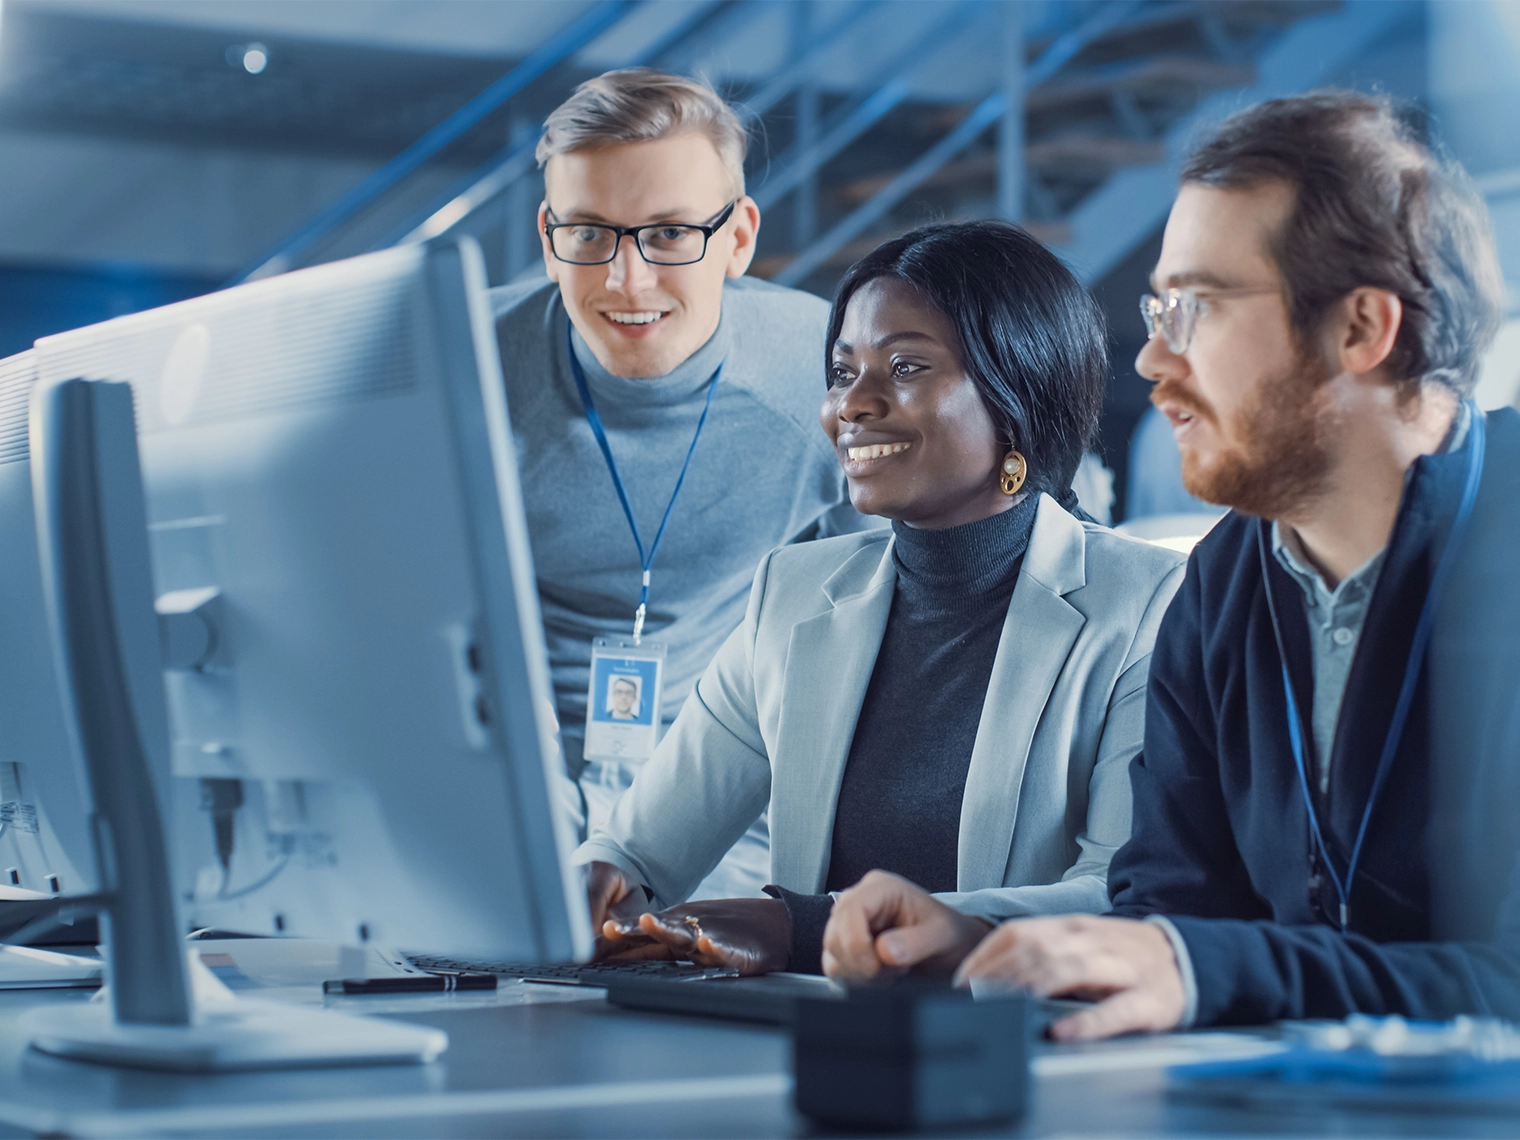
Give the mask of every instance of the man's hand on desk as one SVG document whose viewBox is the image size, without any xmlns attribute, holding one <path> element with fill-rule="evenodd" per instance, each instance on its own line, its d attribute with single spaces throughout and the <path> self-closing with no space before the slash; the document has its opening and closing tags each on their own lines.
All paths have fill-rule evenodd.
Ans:
<svg viewBox="0 0 1520 1140">
<path fill-rule="evenodd" d="M 791 918 L 784 903 L 771 899 L 721 899 L 687 903 L 656 913 L 645 913 L 631 921 L 625 917 L 606 920 L 599 942 L 607 947 L 605 955 L 599 951 L 598 958 L 612 961 L 647 959 L 685 959 L 707 967 L 731 967 L 746 975 L 785 970 L 790 960 Z"/>
<path fill-rule="evenodd" d="M 1185 1010 L 1185 993 L 1173 946 L 1160 925 L 1135 920 L 1087 915 L 1070 915 L 1060 917 L 1020 919 L 1002 923 L 965 959 L 956 975 L 956 984 L 968 984 L 972 978 L 996 980 L 1040 997 L 1070 996 L 1097 1000 L 1093 1007 L 1053 1023 L 1050 1036 L 1065 1041 L 1101 1038 L 1135 1031 L 1166 1031 L 1176 1028 Z"/>
<path fill-rule="evenodd" d="M 837 897 L 824 934 L 822 961 L 826 975 L 841 981 L 858 982 L 901 975 L 912 969 L 921 974 L 949 976 L 992 927 L 985 920 L 957 912 L 905 878 L 883 871 L 872 871 Z"/>
</svg>

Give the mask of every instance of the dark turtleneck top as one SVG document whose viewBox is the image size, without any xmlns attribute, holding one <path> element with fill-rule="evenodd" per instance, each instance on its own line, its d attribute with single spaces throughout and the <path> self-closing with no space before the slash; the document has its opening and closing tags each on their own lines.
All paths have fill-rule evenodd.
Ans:
<svg viewBox="0 0 1520 1140">
<path fill-rule="evenodd" d="M 918 529 L 894 522 L 896 583 L 890 615 L 858 718 L 837 801 L 826 890 L 847 889 L 873 868 L 892 871 L 934 893 L 956 890 L 959 823 L 965 784 L 993 664 L 1039 502 L 1033 494 L 1013 508 L 977 522 L 939 530 Z M 818 970 L 822 933 L 833 900 L 777 891 L 787 904 L 793 919 L 793 970 Z"/>
</svg>

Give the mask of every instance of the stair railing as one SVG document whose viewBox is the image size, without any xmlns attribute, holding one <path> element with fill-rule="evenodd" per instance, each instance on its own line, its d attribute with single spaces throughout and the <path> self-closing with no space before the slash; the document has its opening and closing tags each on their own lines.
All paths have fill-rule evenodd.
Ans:
<svg viewBox="0 0 1520 1140">
<path fill-rule="evenodd" d="M 890 77 L 870 94 L 839 111 L 820 127 L 818 141 L 811 147 L 784 160 L 783 168 L 766 179 L 753 195 L 762 211 L 767 210 L 856 140 L 908 97 L 912 91 L 910 79 L 914 66 L 928 60 L 932 54 L 959 36 L 974 30 L 993 7 L 985 0 L 963 0 L 947 6 L 942 16 L 900 52 L 875 69 L 876 74 Z"/>
<path fill-rule="evenodd" d="M 798 286 L 852 240 L 886 216 L 894 207 L 1007 113 L 1023 115 L 1022 99 L 1012 108 L 1007 93 L 1001 90 L 986 97 L 949 133 L 872 196 L 804 250 L 772 278 L 778 284 Z M 1129 20 L 1145 7 L 1145 0 L 1129 0 L 1125 3 L 1102 7 L 1092 17 L 1055 39 L 1024 72 L 1024 91 L 1030 90 L 1047 80 L 1091 43 Z"/>
<path fill-rule="evenodd" d="M 276 274 L 288 270 L 300 256 L 339 225 L 381 196 L 545 73 L 572 56 L 637 8 L 636 0 L 602 0 L 596 6 L 547 39 L 523 61 L 418 140 L 329 205 L 247 269 L 236 275 L 229 285 Z"/>
<path fill-rule="evenodd" d="M 535 140 L 508 149 L 469 177 L 424 214 L 413 219 L 384 244 L 409 244 L 435 238 L 455 231 L 476 233 L 496 222 L 491 206 L 501 202 L 513 185 L 536 169 Z M 860 0 L 816 37 L 808 51 L 783 67 L 754 96 L 735 105 L 740 114 L 754 122 L 790 95 L 807 77 L 820 58 L 871 13 L 884 7 L 883 0 Z M 650 51 L 624 65 L 633 66 L 658 59 L 662 52 Z"/>
</svg>

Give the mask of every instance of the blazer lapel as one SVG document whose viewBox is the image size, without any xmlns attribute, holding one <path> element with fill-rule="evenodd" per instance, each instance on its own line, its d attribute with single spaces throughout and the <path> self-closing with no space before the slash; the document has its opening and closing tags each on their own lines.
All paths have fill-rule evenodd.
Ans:
<svg viewBox="0 0 1520 1140">
<path fill-rule="evenodd" d="M 793 627 L 787 656 L 773 764 L 773 797 L 770 809 L 772 873 L 777 884 L 808 894 L 821 891 L 826 880 L 836 802 L 856 724 L 890 614 L 895 582 L 891 541 L 883 547 L 861 551 L 833 574 L 823 587 L 833 608 Z"/>
<path fill-rule="evenodd" d="M 1085 585 L 1085 532 L 1080 523 L 1048 496 L 1042 496 L 1024 563 L 1014 590 L 991 673 L 965 786 L 958 841 L 957 889 L 963 892 L 1002 886 L 1012 846 L 1023 778 L 1040 718 L 1086 618 L 1062 596 Z"/>
</svg>

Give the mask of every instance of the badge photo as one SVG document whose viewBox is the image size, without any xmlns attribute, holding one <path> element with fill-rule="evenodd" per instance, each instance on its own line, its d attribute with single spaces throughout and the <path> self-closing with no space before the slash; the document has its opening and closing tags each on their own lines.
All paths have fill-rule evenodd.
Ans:
<svg viewBox="0 0 1520 1140">
<path fill-rule="evenodd" d="M 646 760 L 657 742 L 660 722 L 660 694 L 664 654 L 664 646 L 646 641 L 637 646 L 623 639 L 598 638 L 593 645 L 589 683 L 584 756 L 595 759 Z"/>
</svg>

